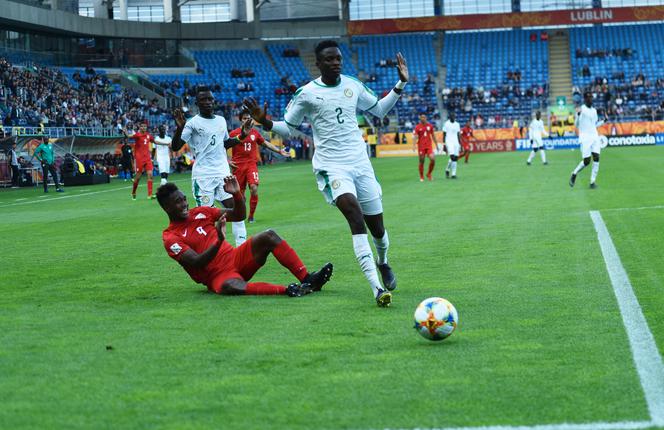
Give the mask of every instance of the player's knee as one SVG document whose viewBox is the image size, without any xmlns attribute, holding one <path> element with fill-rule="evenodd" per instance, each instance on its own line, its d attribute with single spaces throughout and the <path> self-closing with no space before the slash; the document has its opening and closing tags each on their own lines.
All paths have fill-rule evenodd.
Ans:
<svg viewBox="0 0 664 430">
<path fill-rule="evenodd" d="M 233 278 L 235 279 L 229 279 L 224 282 L 221 287 L 221 294 L 226 295 L 237 295 L 244 294 L 246 290 L 246 282 L 241 279 Z"/>
<path fill-rule="evenodd" d="M 592 153 L 592 158 L 594 162 L 599 162 L 600 158 L 600 154 L 596 153 Z"/>
<path fill-rule="evenodd" d="M 591 157 L 586 157 L 588 158 L 584 158 L 583 161 L 584 165 L 586 166 L 590 164 Z"/>
<path fill-rule="evenodd" d="M 269 229 L 264 232 L 266 240 L 270 245 L 275 246 L 279 244 L 282 240 L 282 239 L 278 234 L 277 232 L 271 229 Z"/>
<path fill-rule="evenodd" d="M 250 192 L 251 196 L 257 196 L 258 192 L 258 186 L 254 185 L 250 186 Z"/>
</svg>

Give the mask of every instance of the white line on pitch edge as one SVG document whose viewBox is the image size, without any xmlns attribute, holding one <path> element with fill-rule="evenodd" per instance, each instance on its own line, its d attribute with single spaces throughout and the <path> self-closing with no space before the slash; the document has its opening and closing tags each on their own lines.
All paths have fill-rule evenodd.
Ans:
<svg viewBox="0 0 664 430">
<path fill-rule="evenodd" d="M 639 376 L 653 424 L 659 426 L 664 426 L 664 365 L 653 336 L 650 330 L 626 272 L 606 226 L 599 211 L 590 211 L 590 215 L 594 224 L 602 253 L 623 320 L 628 337 L 635 365 Z"/>
<path fill-rule="evenodd" d="M 432 428 L 417 428 L 413 430 L 636 430 L 653 428 L 655 424 L 649 421 L 632 421 L 628 422 L 601 422 L 581 423 L 577 424 L 571 423 L 549 424 L 528 426 L 490 426 L 468 427 Z"/>
<path fill-rule="evenodd" d="M 624 211 L 641 210 L 660 209 L 664 209 L 664 205 L 658 205 L 656 206 L 632 207 L 620 208 L 615 208 L 601 209 L 601 211 Z"/>
</svg>

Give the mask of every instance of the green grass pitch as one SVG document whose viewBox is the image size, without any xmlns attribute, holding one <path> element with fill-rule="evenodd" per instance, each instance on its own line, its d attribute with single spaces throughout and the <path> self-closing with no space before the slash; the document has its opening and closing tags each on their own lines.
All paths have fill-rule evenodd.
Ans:
<svg viewBox="0 0 664 430">
<path fill-rule="evenodd" d="M 602 213 L 661 352 L 664 348 L 664 209 L 606 210 L 664 205 L 664 148 L 610 148 L 603 152 L 597 190 L 588 189 L 589 169 L 581 173 L 573 191 L 566 182 L 579 157 L 578 151 L 549 151 L 550 166 L 525 166 L 526 153 L 476 154 L 459 167 L 457 182 L 443 179 L 444 158 L 439 157 L 434 182 L 418 183 L 416 159 L 374 159 L 374 168 L 383 188 L 386 225 L 391 239 L 389 259 L 400 281 L 391 309 L 378 309 L 355 260 L 348 227 L 337 210 L 324 204 L 308 163 L 263 167 L 256 224 L 247 225 L 250 234 L 272 227 L 290 242 L 311 270 L 331 260 L 336 272 L 323 292 L 297 299 L 282 297 L 220 297 L 205 293 L 164 251 L 160 235 L 168 220 L 156 203 L 145 200 L 145 181 L 140 185 L 138 202 L 130 199 L 129 183 L 120 182 L 41 196 L 40 189 L 0 191 L 0 234 L 2 245 L 0 312 L 0 429 L 34 428 L 293 429 L 367 429 L 634 421 L 650 419 L 615 298 L 588 211 L 596 208 Z M 412 314 L 419 301 L 431 296 L 444 296 L 458 308 L 462 325 L 452 337 L 440 343 L 427 342 L 413 330 Z M 293 277 L 272 258 L 254 279 L 289 284 Z M 172 176 L 191 195 L 189 176 Z"/>
</svg>

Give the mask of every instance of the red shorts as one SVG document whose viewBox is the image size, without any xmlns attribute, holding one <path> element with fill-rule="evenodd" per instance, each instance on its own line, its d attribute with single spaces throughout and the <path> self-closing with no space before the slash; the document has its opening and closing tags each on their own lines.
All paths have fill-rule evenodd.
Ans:
<svg viewBox="0 0 664 430">
<path fill-rule="evenodd" d="M 461 144 L 462 148 L 466 151 L 470 150 L 470 142 L 463 142 L 462 140 Z"/>
<path fill-rule="evenodd" d="M 147 172 L 152 172 L 154 167 L 151 159 L 144 160 L 140 159 L 136 159 L 135 162 L 135 171 L 136 173 Z"/>
<path fill-rule="evenodd" d="M 259 185 L 259 176 L 257 166 L 254 164 L 250 165 L 239 165 L 234 174 L 237 178 L 238 182 L 243 193 L 243 195 L 247 185 Z"/>
<path fill-rule="evenodd" d="M 432 154 L 434 153 L 432 143 L 425 145 L 418 145 L 418 154 L 421 156 Z"/>
<path fill-rule="evenodd" d="M 215 273 L 211 276 L 209 281 L 206 283 L 208 290 L 217 294 L 221 294 L 223 283 L 229 279 L 242 279 L 245 281 L 249 281 L 261 266 L 255 261 L 252 250 L 252 238 L 248 238 L 243 244 L 238 247 L 233 249 L 233 253 L 223 260 L 218 267 L 212 269 Z"/>
</svg>

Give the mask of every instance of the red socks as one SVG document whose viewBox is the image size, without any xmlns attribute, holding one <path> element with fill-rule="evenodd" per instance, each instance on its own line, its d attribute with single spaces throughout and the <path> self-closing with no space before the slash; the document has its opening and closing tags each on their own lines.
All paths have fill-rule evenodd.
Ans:
<svg viewBox="0 0 664 430">
<path fill-rule="evenodd" d="M 284 239 L 273 249 L 273 254 L 280 264 L 285 267 L 301 282 L 304 280 L 308 273 L 306 267 L 293 248 L 292 249 Z"/>
<path fill-rule="evenodd" d="M 424 177 L 424 164 L 422 163 L 420 164 L 419 165 L 419 171 L 420 179 L 423 179 Z"/>
<path fill-rule="evenodd" d="M 435 162 L 436 161 L 430 160 L 429 165 L 427 176 L 430 176 L 433 170 L 434 170 Z"/>
<path fill-rule="evenodd" d="M 152 196 L 153 192 L 153 181 L 152 179 L 148 179 L 147 185 L 148 191 L 148 196 Z"/>
<path fill-rule="evenodd" d="M 250 209 L 249 218 L 252 219 L 254 218 L 254 214 L 258 203 L 258 195 L 251 195 L 250 198 Z"/>
<path fill-rule="evenodd" d="M 133 182 L 132 195 L 135 195 L 136 193 L 136 192 L 138 185 L 138 181 L 135 181 Z"/>
<path fill-rule="evenodd" d="M 246 288 L 245 295 L 281 295 L 286 293 L 286 286 L 277 285 L 263 282 L 254 282 L 252 283 L 247 283 Z"/>
</svg>

